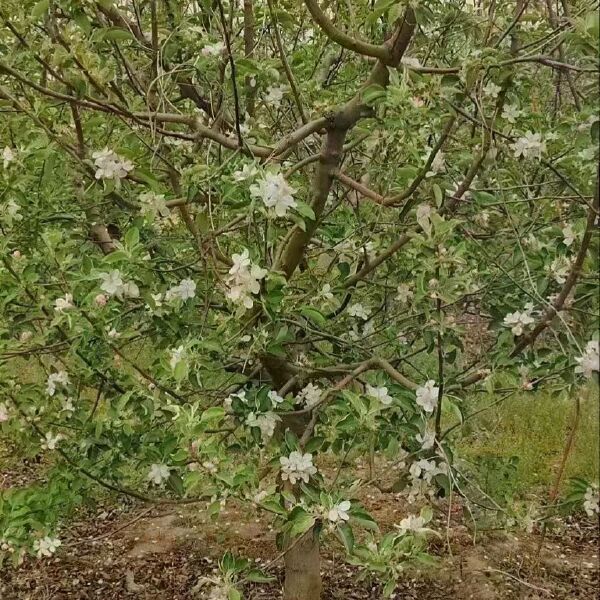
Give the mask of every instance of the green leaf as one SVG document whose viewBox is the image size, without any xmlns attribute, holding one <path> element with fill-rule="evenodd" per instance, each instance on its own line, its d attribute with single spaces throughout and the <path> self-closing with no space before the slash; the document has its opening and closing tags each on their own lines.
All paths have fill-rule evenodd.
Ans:
<svg viewBox="0 0 600 600">
<path fill-rule="evenodd" d="M 290 536 L 295 537 L 309 530 L 313 526 L 315 522 L 315 518 L 313 516 L 302 509 L 302 510 L 297 513 L 292 522 L 292 526 L 290 530 Z"/>
<path fill-rule="evenodd" d="M 304 448 L 305 452 L 309 453 L 313 453 L 319 450 L 323 444 L 325 440 L 325 438 L 321 436 L 317 436 L 310 439 Z"/>
<path fill-rule="evenodd" d="M 110 27 L 112 28 L 107 28 L 102 32 L 102 36 L 105 40 L 112 41 L 116 41 L 135 40 L 135 38 L 131 32 L 127 30 L 116 27 Z"/>
<path fill-rule="evenodd" d="M 314 211 L 309 205 L 302 201 L 297 200 L 297 205 L 295 210 L 301 215 L 311 220 L 312 221 L 316 221 L 316 217 Z"/>
<path fill-rule="evenodd" d="M 35 4 L 31 12 L 31 16 L 35 19 L 38 19 L 47 13 L 49 6 L 49 0 L 41 0 Z"/>
<path fill-rule="evenodd" d="M 228 592 L 228 600 L 241 600 L 242 598 L 241 593 L 234 588 L 230 588 Z"/>
<path fill-rule="evenodd" d="M 368 105 L 375 103 L 379 99 L 383 98 L 386 94 L 385 88 L 376 84 L 374 84 L 367 87 L 362 93 L 362 98 L 364 102 Z"/>
<path fill-rule="evenodd" d="M 336 530 L 336 534 L 344 546 L 348 554 L 352 554 L 354 546 L 354 537 L 352 529 L 350 525 L 346 523 L 337 526 Z"/>
<path fill-rule="evenodd" d="M 139 243 L 140 235 L 140 231 L 135 227 L 131 227 L 127 232 L 124 238 L 124 242 L 130 249 Z"/>
<path fill-rule="evenodd" d="M 260 583 L 266 583 L 271 582 L 276 580 L 276 578 L 268 575 L 259 570 L 254 569 L 249 571 L 245 578 L 249 581 Z"/>
<path fill-rule="evenodd" d="M 180 476 L 176 473 L 172 471 L 169 476 L 167 483 L 169 488 L 173 491 L 179 496 L 183 496 L 184 492 L 183 482 Z"/>
<path fill-rule="evenodd" d="M 204 422 L 223 418 L 226 414 L 224 408 L 219 406 L 215 406 L 207 409 L 202 413 L 201 417 L 200 422 Z"/>
<path fill-rule="evenodd" d="M 317 325 L 321 327 L 325 326 L 327 324 L 327 320 L 323 314 L 318 310 L 308 306 L 302 306 L 300 310 L 301 314 L 308 319 Z"/>
<path fill-rule="evenodd" d="M 433 184 L 433 192 L 437 207 L 439 208 L 441 206 L 443 199 L 443 193 L 439 185 L 435 184 Z"/>
</svg>

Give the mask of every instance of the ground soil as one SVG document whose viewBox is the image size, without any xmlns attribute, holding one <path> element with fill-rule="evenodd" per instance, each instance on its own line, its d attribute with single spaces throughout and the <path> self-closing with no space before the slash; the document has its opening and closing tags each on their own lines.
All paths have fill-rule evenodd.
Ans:
<svg viewBox="0 0 600 600">
<path fill-rule="evenodd" d="M 83 514 L 60 533 L 64 543 L 55 557 L 43 560 L 28 560 L 17 569 L 5 565 L 0 575 L 0 599 L 5 600 L 162 600 L 202 600 L 202 593 L 194 590 L 200 578 L 214 576 L 218 559 L 226 549 L 253 559 L 260 567 L 277 555 L 274 533 L 247 508 L 229 504 L 218 524 L 210 521 L 199 508 L 161 509 L 129 504 L 120 506 L 100 506 Z M 535 558 L 540 533 L 478 532 L 475 541 L 459 503 L 455 500 L 450 516 L 450 527 L 445 531 L 447 505 L 441 500 L 438 518 L 443 537 L 432 544 L 431 552 L 439 558 L 439 567 L 408 571 L 395 592 L 395 600 L 535 600 L 549 598 L 567 600 L 596 598 L 599 584 L 597 522 L 569 520 L 565 522 L 561 531 L 548 533 L 537 566 Z M 324 600 L 375 600 L 382 597 L 378 581 L 360 580 L 356 569 L 345 564 L 340 547 L 328 546 L 323 549 Z M 405 515 L 407 508 L 396 498 L 376 493 L 364 497 L 364 502 L 380 523 L 391 525 Z M 249 584 L 244 590 L 246 600 L 275 600 L 281 598 L 282 565 L 275 563 L 268 570 L 276 579 L 273 583 Z"/>
</svg>

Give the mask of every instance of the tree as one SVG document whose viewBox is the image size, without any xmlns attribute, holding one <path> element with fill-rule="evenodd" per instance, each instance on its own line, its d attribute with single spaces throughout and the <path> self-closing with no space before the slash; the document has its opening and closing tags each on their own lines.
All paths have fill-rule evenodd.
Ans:
<svg viewBox="0 0 600 600">
<path fill-rule="evenodd" d="M 0 267 L 2 427 L 32 452 L 55 452 L 60 465 L 47 498 L 5 495 L 5 505 L 43 504 L 44 522 L 1 513 L 4 543 L 20 561 L 26 551 L 48 556 L 55 551 L 56 494 L 76 500 L 87 480 L 146 502 L 197 503 L 215 514 L 230 497 L 273 514 L 286 569 L 286 600 L 320 598 L 319 548 L 322 537 L 336 534 L 352 561 L 378 574 L 391 594 L 404 562 L 423 558 L 431 509 L 406 517 L 395 531 L 380 535 L 372 518 L 351 496 L 360 484 L 434 501 L 434 495 L 460 487 L 460 473 L 453 468 L 452 437 L 470 414 L 465 390 L 474 385 L 504 393 L 558 380 L 564 392 L 598 370 L 597 311 L 597 244 L 593 228 L 598 214 L 597 15 L 585 1 L 556 7 L 524 3 L 376 2 L 234 2 L 7 0 L 0 10 L 0 81 L 2 165 Z M 228 554 L 213 594 L 236 599 L 238 582 L 263 576 Z M 343 460 L 356 451 L 371 456 L 369 475 L 342 474 Z M 374 457 L 383 457 L 400 470 L 389 489 L 378 480 Z M 486 346 L 472 349 L 463 316 L 475 315 Z M 29 382 L 13 366 L 25 358 L 44 375 Z M 499 375 L 514 378 L 508 391 L 499 382 Z M 329 455 L 337 466 L 331 473 L 323 459 Z M 371 532 L 354 541 L 357 526 Z"/>
</svg>

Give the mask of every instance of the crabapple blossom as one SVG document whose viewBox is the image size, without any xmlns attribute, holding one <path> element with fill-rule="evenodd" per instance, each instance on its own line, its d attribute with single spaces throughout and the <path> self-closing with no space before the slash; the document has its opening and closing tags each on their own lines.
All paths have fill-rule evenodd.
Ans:
<svg viewBox="0 0 600 600">
<path fill-rule="evenodd" d="M 67 310 L 74 308 L 73 302 L 73 298 L 72 294 L 68 293 L 63 298 L 59 298 L 55 300 L 54 306 L 56 312 L 60 313 Z"/>
<path fill-rule="evenodd" d="M 517 311 L 507 314 L 504 319 L 504 325 L 511 328 L 512 333 L 516 336 L 519 336 L 523 334 L 525 327 L 535 322 L 535 321 L 531 314 L 533 307 L 532 303 L 525 304 L 525 310 L 521 312 Z"/>
<path fill-rule="evenodd" d="M 357 317 L 363 320 L 368 320 L 370 314 L 370 310 L 359 303 L 355 303 L 348 308 L 348 312 L 349 316 Z"/>
<path fill-rule="evenodd" d="M 46 392 L 49 396 L 53 396 L 56 393 L 57 385 L 66 386 L 70 383 L 69 377 L 66 371 L 60 371 L 50 374 L 47 379 Z"/>
<path fill-rule="evenodd" d="M 322 390 L 317 386 L 312 383 L 309 383 L 298 393 L 297 398 L 298 400 L 304 402 L 306 408 L 311 408 L 316 405 L 319 401 L 321 396 Z"/>
<path fill-rule="evenodd" d="M 432 413 L 435 409 L 438 403 L 439 387 L 435 387 L 435 380 L 428 380 L 424 385 L 417 388 L 416 393 L 416 403 L 423 408 L 425 412 Z"/>
<path fill-rule="evenodd" d="M 293 196 L 297 190 L 289 185 L 284 176 L 280 173 L 276 173 L 266 172 L 263 177 L 255 184 L 250 187 L 250 191 L 252 196 L 260 198 L 267 209 L 278 217 L 285 217 L 290 208 L 295 208 L 297 204 Z"/>
<path fill-rule="evenodd" d="M 160 463 L 156 463 L 151 465 L 150 469 L 147 475 L 147 479 L 151 482 L 156 485 L 160 485 L 169 478 L 170 474 L 170 469 L 167 465 Z"/>
<path fill-rule="evenodd" d="M 104 150 L 96 152 L 92 154 L 96 168 L 95 179 L 109 179 L 118 180 L 124 178 L 134 167 L 132 162 L 123 158 L 110 149 L 106 148 Z"/>
<path fill-rule="evenodd" d="M 281 473 L 282 480 L 287 481 L 289 480 L 292 485 L 301 480 L 307 483 L 312 475 L 316 474 L 317 470 L 312 463 L 312 454 L 309 453 L 305 454 L 297 451 L 292 451 L 288 457 L 284 456 L 280 457 Z"/>
<path fill-rule="evenodd" d="M 341 521 L 348 521 L 350 517 L 348 513 L 351 507 L 351 502 L 346 500 L 337 504 L 331 508 L 328 512 L 327 516 L 328 520 L 334 523 Z"/>
<path fill-rule="evenodd" d="M 52 538 L 48 536 L 40 539 L 35 540 L 33 544 L 33 550 L 36 552 L 37 558 L 48 557 L 52 556 L 56 552 L 57 548 L 61 546 L 61 541 L 57 538 Z"/>
<path fill-rule="evenodd" d="M 588 379 L 592 377 L 593 372 L 600 372 L 600 342 L 597 340 L 592 340 L 587 343 L 583 355 L 575 359 L 578 365 L 575 369 L 575 373 L 581 373 Z"/>
<path fill-rule="evenodd" d="M 367 384 L 366 389 L 366 394 L 378 400 L 383 404 L 387 406 L 393 402 L 393 398 L 388 394 L 388 387 L 375 387 Z"/>
</svg>

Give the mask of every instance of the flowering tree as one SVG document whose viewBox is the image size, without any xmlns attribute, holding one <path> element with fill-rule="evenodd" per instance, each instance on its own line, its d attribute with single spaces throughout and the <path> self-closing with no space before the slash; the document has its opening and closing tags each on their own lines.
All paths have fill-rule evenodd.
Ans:
<svg viewBox="0 0 600 600">
<path fill-rule="evenodd" d="M 423 557 L 431 510 L 411 513 L 382 537 L 372 518 L 354 498 L 357 488 L 372 485 L 422 504 L 461 485 L 453 464 L 452 437 L 470 412 L 465 390 L 482 386 L 503 396 L 496 375 L 514 376 L 513 390 L 551 383 L 566 391 L 598 372 L 596 223 L 598 214 L 597 15 L 589 3 L 447 2 L 442 0 L 357 2 L 217 1 L 5 0 L 0 9 L 0 167 L 0 358 L 0 427 L 28 451 L 54 453 L 58 467 L 49 485 L 67 508 L 89 482 L 148 502 L 195 503 L 216 515 L 231 497 L 272 515 L 286 569 L 286 600 L 320 598 L 319 547 L 324 536 L 337 536 L 352 562 L 378 574 L 391 594 L 404 562 Z M 43 505 L 42 497 L 6 494 L 0 520 L 4 554 L 50 556 L 61 544 L 55 536 L 56 506 L 33 520 L 15 510 L 24 503 Z M 229 555 L 222 561 L 222 578 L 209 583 L 211 598 L 238 598 L 237 582 L 262 576 Z M 359 453 L 371 456 L 369 475 L 342 470 L 344 460 Z M 398 480 L 387 488 L 379 479 L 375 457 L 391 462 Z M 23 360 L 35 363 L 39 378 L 20 375 Z M 476 348 L 468 316 L 485 334 Z"/>
</svg>

